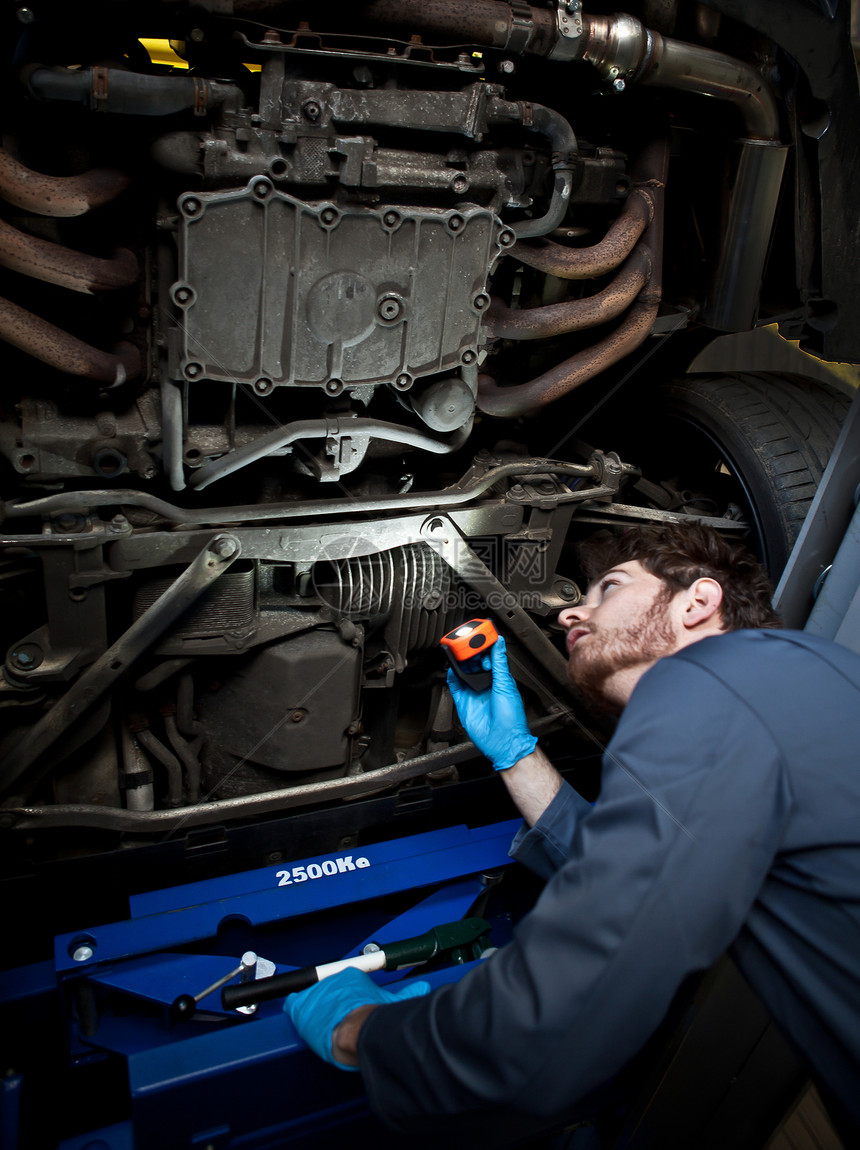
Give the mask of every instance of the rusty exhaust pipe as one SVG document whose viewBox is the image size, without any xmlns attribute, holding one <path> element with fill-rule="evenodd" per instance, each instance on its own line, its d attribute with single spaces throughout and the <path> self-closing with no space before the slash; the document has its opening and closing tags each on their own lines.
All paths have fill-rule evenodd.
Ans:
<svg viewBox="0 0 860 1150">
<path fill-rule="evenodd" d="M 550 10 L 522 3 L 514 6 L 501 0 L 370 0 L 337 13 L 341 29 L 365 32 L 369 29 L 400 33 L 405 39 L 417 33 L 437 37 L 439 42 L 492 47 L 518 54 L 528 52 L 546 56 L 552 52 L 558 33 L 556 18 Z M 196 5 L 212 13 L 270 20 L 283 19 L 287 6 L 283 0 L 196 0 Z"/>
<path fill-rule="evenodd" d="M 510 418 L 531 414 L 565 395 L 632 353 L 649 335 L 658 311 L 661 298 L 664 187 L 668 162 L 668 142 L 660 139 L 647 149 L 640 162 L 641 183 L 647 184 L 654 198 L 654 218 L 646 233 L 643 245 L 646 249 L 652 266 L 651 279 L 635 301 L 621 324 L 607 337 L 529 382 L 507 387 L 499 386 L 491 376 L 480 375 L 477 402 L 478 409 L 488 415 Z"/>
<path fill-rule="evenodd" d="M 120 343 L 113 353 L 104 352 L 89 345 L 50 323 L 7 300 L 0 298 L 0 339 L 64 373 L 79 376 L 113 387 L 139 376 L 141 369 L 139 350 L 130 343 Z"/>
<path fill-rule="evenodd" d="M 643 233 L 654 217 L 654 197 L 649 189 L 638 187 L 632 190 L 621 212 L 600 242 L 586 248 L 571 248 L 547 240 L 537 245 L 517 243 L 509 251 L 509 255 L 538 270 L 564 279 L 587 279 L 605 275 L 617 268 L 630 254 Z"/>
<path fill-rule="evenodd" d="M 17 207 L 43 216 L 64 218 L 80 216 L 111 201 L 120 195 L 130 184 L 130 177 L 118 170 L 94 169 L 77 176 L 53 177 L 32 171 L 11 156 L 7 151 L 0 149 L 0 198 Z"/>
<path fill-rule="evenodd" d="M 0 265 L 27 276 L 86 294 L 117 290 L 135 284 L 139 277 L 138 262 L 128 249 L 119 249 L 111 259 L 103 259 L 78 252 L 40 238 L 25 234 L 0 219 Z"/>
<path fill-rule="evenodd" d="M 488 376 L 479 376 L 478 409 L 488 415 L 510 418 L 531 414 L 573 390 L 623 359 L 638 347 L 650 333 L 659 307 L 659 299 L 655 300 L 643 296 L 633 305 L 624 321 L 611 335 L 528 383 L 501 388 Z"/>
<path fill-rule="evenodd" d="M 488 315 L 487 326 L 491 334 L 503 338 L 525 340 L 546 338 L 594 327 L 615 319 L 630 306 L 648 282 L 651 275 L 651 258 L 646 248 L 640 245 L 630 256 L 617 275 L 606 288 L 592 296 L 541 307 L 525 309 L 511 309 L 495 298 Z"/>
</svg>

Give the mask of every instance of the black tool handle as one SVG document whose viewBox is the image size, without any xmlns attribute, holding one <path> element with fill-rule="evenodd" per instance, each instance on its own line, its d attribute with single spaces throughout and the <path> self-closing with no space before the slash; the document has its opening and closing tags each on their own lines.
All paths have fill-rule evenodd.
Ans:
<svg viewBox="0 0 860 1150">
<path fill-rule="evenodd" d="M 232 1009 L 271 1000 L 306 989 L 318 981 L 316 968 L 312 966 L 285 973 L 232 986 L 225 986 L 220 994 L 223 1009 Z"/>
</svg>

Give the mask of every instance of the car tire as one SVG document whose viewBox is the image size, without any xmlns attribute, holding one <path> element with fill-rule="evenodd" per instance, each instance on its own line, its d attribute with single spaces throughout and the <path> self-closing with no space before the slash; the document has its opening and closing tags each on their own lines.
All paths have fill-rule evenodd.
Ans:
<svg viewBox="0 0 860 1150">
<path fill-rule="evenodd" d="M 746 545 L 756 552 L 775 582 L 784 568 L 830 456 L 851 399 L 824 383 L 802 377 L 755 372 L 693 374 L 673 379 L 637 397 L 635 413 L 627 412 L 625 441 L 619 449 L 624 459 L 639 466 L 645 479 L 661 484 L 675 494 L 671 508 L 715 516 L 734 515 L 751 523 Z"/>
</svg>

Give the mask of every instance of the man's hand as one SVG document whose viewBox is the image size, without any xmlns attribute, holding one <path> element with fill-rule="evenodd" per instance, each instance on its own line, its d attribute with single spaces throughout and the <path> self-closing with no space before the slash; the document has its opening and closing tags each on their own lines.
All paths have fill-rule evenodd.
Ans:
<svg viewBox="0 0 860 1150">
<path fill-rule="evenodd" d="M 507 663 L 505 640 L 500 636 L 487 655 L 482 658 L 482 667 L 492 670 L 492 687 L 478 693 L 463 684 L 453 670 L 448 671 L 447 680 L 462 724 L 470 739 L 491 762 L 496 771 L 505 771 L 534 751 L 538 741 L 528 728 L 523 703 Z"/>
<path fill-rule="evenodd" d="M 298 993 L 287 996 L 284 1007 L 298 1033 L 317 1055 L 341 1069 L 354 1071 L 358 1067 L 337 1059 L 333 1047 L 333 1033 L 344 1019 L 359 1008 L 384 1005 L 427 994 L 431 988 L 429 983 L 422 981 L 411 981 L 392 991 L 380 987 L 365 973 L 353 968 L 349 968 Z M 362 1023 L 369 1010 L 363 1012 Z M 354 1038 L 357 1043 L 357 1029 Z"/>
</svg>

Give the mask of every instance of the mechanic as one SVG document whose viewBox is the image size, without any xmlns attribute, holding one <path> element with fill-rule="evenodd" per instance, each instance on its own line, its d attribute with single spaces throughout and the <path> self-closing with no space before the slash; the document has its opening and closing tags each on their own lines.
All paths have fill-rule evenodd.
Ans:
<svg viewBox="0 0 860 1150">
<path fill-rule="evenodd" d="M 591 581 L 583 604 L 562 611 L 572 682 L 601 706 L 622 715 L 604 755 L 600 797 L 593 806 L 562 780 L 531 735 L 500 639 L 491 651 L 492 688 L 473 693 L 449 671 L 449 682 L 464 728 L 501 775 L 525 820 L 510 853 L 548 881 L 534 908 L 518 925 L 512 941 L 459 980 L 423 996 L 427 983 L 387 991 L 351 970 L 287 999 L 286 1008 L 301 1035 L 322 1057 L 344 1068 L 359 1066 L 373 1110 L 399 1131 L 461 1129 L 475 1121 L 498 1144 L 571 1121 L 581 1100 L 618 1074 L 658 1027 L 686 976 L 708 969 L 726 949 L 804 1059 L 848 1145 L 860 1144 L 860 724 L 860 656 L 814 635 L 778 630 L 765 573 L 753 558 L 708 528 L 636 529 L 593 547 L 585 562 Z"/>
</svg>

